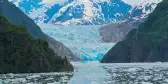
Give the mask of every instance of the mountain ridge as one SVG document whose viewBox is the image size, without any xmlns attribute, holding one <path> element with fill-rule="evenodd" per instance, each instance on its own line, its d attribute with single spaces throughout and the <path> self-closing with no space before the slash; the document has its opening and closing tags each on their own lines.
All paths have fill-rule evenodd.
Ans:
<svg viewBox="0 0 168 84">
<path fill-rule="evenodd" d="M 13 4 L 9 2 L 7 1 L 9 0 L 0 0 L 0 13 L 6 18 L 7 18 L 10 23 L 18 25 L 24 25 L 27 30 L 28 30 L 29 34 L 35 38 L 39 38 L 44 40 L 48 42 L 49 43 L 49 47 L 52 49 L 53 49 L 54 52 L 60 56 L 68 56 L 66 57 L 70 60 L 75 60 L 73 61 L 79 60 L 66 46 L 52 38 L 42 32 L 39 26 L 34 23 L 35 22 L 31 19 L 23 12 L 17 7 Z"/>
<path fill-rule="evenodd" d="M 25 27 L 21 25 L 16 25 L 9 23 L 7 19 L 2 16 L 0 12 L 0 30 L 1 28 L 0 35 L 0 45 L 1 49 L 0 50 L 0 74 L 13 73 L 37 73 L 59 71 L 73 71 L 73 67 L 68 61 L 66 58 L 66 56 L 64 59 L 53 52 L 54 51 L 50 49 L 47 42 L 43 40 L 31 37 Z"/>
<path fill-rule="evenodd" d="M 63 0 L 65 1 L 58 0 L 54 2 L 49 2 L 38 0 L 30 0 L 26 1 L 18 2 L 18 0 L 9 0 L 12 2 L 16 4 L 16 6 L 17 6 L 28 15 L 37 23 L 47 23 L 54 24 L 73 25 L 94 25 L 107 24 L 111 23 L 120 22 L 128 19 L 127 15 L 132 16 L 128 18 L 132 18 L 136 20 L 136 19 L 140 18 L 144 18 L 147 15 L 153 11 L 156 6 L 161 0 L 153 0 L 155 1 L 149 0 L 141 0 L 142 2 L 137 4 L 133 4 L 127 1 L 132 1 L 130 0 L 88 0 L 84 1 L 80 0 Z M 42 14 L 38 13 L 36 12 L 42 12 Z M 24 6 L 25 2 L 27 6 Z M 138 11 L 138 16 L 137 14 Z"/>
</svg>

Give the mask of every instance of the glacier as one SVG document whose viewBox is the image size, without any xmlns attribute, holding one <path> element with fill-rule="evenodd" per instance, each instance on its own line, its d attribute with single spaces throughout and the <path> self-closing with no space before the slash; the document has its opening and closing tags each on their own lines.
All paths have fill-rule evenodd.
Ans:
<svg viewBox="0 0 168 84">
<path fill-rule="evenodd" d="M 99 33 L 99 31 L 100 25 L 96 25 L 88 26 L 90 25 L 74 26 L 67 26 L 47 24 L 39 24 L 43 32 L 57 40 L 61 42 L 70 49 L 71 49 L 71 51 L 82 59 L 82 61 L 99 61 L 108 51 L 109 50 L 116 44 L 114 43 L 104 43 L 101 41 L 101 37 Z"/>
<path fill-rule="evenodd" d="M 103 43 L 103 41 L 101 41 L 101 37 L 98 30 L 99 29 L 101 25 L 113 23 L 118 23 L 131 20 L 136 21 L 141 19 L 142 18 L 146 18 L 148 14 L 152 12 L 159 2 L 163 1 L 161 0 L 139 0 L 139 3 L 135 3 L 135 0 L 8 0 L 13 3 L 18 7 L 26 14 L 34 20 L 41 27 L 42 31 L 65 45 L 70 49 L 72 50 L 74 54 L 75 54 L 84 61 L 91 61 L 100 60 L 108 51 L 111 48 L 116 44 L 114 43 Z"/>
</svg>

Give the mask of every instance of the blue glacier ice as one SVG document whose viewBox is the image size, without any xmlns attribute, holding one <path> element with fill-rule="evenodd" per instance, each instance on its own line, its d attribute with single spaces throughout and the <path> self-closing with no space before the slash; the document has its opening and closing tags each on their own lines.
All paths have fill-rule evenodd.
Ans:
<svg viewBox="0 0 168 84">
<path fill-rule="evenodd" d="M 73 53 L 80 57 L 83 61 L 96 61 L 100 60 L 109 49 L 115 44 L 113 43 L 104 43 L 101 41 L 101 37 L 98 30 L 100 27 L 99 25 L 87 26 L 86 25 L 80 26 L 70 26 L 52 25 L 46 25 L 42 24 L 38 26 L 40 26 L 43 32 L 52 37 L 58 41 L 62 42 L 63 44 L 73 51 Z"/>
</svg>

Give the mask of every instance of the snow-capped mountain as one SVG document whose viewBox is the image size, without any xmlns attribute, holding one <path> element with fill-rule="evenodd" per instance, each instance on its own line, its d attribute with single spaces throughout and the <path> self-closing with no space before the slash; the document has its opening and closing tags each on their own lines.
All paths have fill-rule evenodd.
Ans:
<svg viewBox="0 0 168 84">
<path fill-rule="evenodd" d="M 137 3 L 132 4 L 132 8 L 129 12 L 129 18 L 136 20 L 134 21 L 146 18 L 156 7 L 158 3 L 159 3 L 163 0 L 139 0 L 139 4 Z"/>
<path fill-rule="evenodd" d="M 37 23 L 38 23 L 41 28 L 43 31 L 45 33 L 59 41 L 72 50 L 74 54 L 78 54 L 76 55 L 83 60 L 87 61 L 88 60 L 100 60 L 109 49 L 114 45 L 116 44 L 113 43 L 104 43 L 101 38 L 102 37 L 99 32 L 100 26 L 100 25 L 104 24 L 108 24 L 118 22 L 130 22 L 130 20 L 136 21 L 146 17 L 156 6 L 161 0 L 137 0 L 124 0 L 9 0 L 12 2 L 28 15 Z M 72 25 L 70 26 L 60 26 L 62 25 Z M 50 25 L 52 24 L 61 24 L 59 25 Z M 47 26 L 45 25 L 43 23 L 47 23 Z M 114 31 L 118 31 L 115 28 Z M 77 24 L 82 24 L 80 25 L 75 25 Z"/>
<path fill-rule="evenodd" d="M 83 24 L 83 25 L 92 24 L 98 25 L 99 24 L 106 24 L 123 21 L 127 20 L 129 18 L 137 20 L 139 18 L 143 18 L 151 12 L 152 12 L 158 3 L 162 1 L 162 0 L 116 0 L 9 0 L 15 4 L 23 11 L 32 18 L 35 22 L 40 23 L 60 24 L 66 25 Z"/>
</svg>

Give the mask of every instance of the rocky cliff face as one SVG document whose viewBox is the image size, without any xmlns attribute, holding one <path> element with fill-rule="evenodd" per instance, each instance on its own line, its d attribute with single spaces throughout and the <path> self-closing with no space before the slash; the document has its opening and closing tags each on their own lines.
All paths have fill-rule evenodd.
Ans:
<svg viewBox="0 0 168 84">
<path fill-rule="evenodd" d="M 9 22 L 13 23 L 14 24 L 24 25 L 28 31 L 30 35 L 36 38 L 39 38 L 44 40 L 48 42 L 49 43 L 49 47 L 54 50 L 54 52 L 60 56 L 68 56 L 66 57 L 70 60 L 74 60 L 73 61 L 79 60 L 68 48 L 61 43 L 48 36 L 44 34 L 38 26 L 25 14 L 20 10 L 13 4 L 8 2 L 8 0 L 0 0 L 0 12 L 3 16 L 9 20 Z"/>
<path fill-rule="evenodd" d="M 47 72 L 66 71 L 73 71 L 73 67 L 72 66 L 65 57 L 64 59 L 59 56 L 52 51 L 48 46 L 48 44 L 47 42 L 40 39 L 35 39 L 30 36 L 27 31 L 25 27 L 24 29 L 24 26 L 18 25 L 14 25 L 8 22 L 4 17 L 0 15 L 0 30 L 1 28 L 0 35 L 0 72 L 1 74 L 8 73 L 36 73 Z"/>
<path fill-rule="evenodd" d="M 167 0 L 163 0 L 162 3 L 159 4 L 152 14 L 150 14 L 146 21 L 140 25 L 138 29 L 134 29 L 130 31 L 126 37 L 121 41 L 116 44 L 104 57 L 104 58 L 100 61 L 104 63 L 115 62 L 155 62 L 159 61 L 163 62 L 168 61 L 168 43 L 167 45 L 168 39 L 168 2 Z"/>
<path fill-rule="evenodd" d="M 133 25 L 126 22 L 121 22 L 123 23 L 115 23 L 108 25 L 107 25 L 100 27 L 99 31 L 103 41 L 104 42 L 110 43 L 109 42 L 115 43 L 122 40 L 128 33 L 129 31 L 137 27 L 135 26 L 133 26 Z"/>
</svg>

